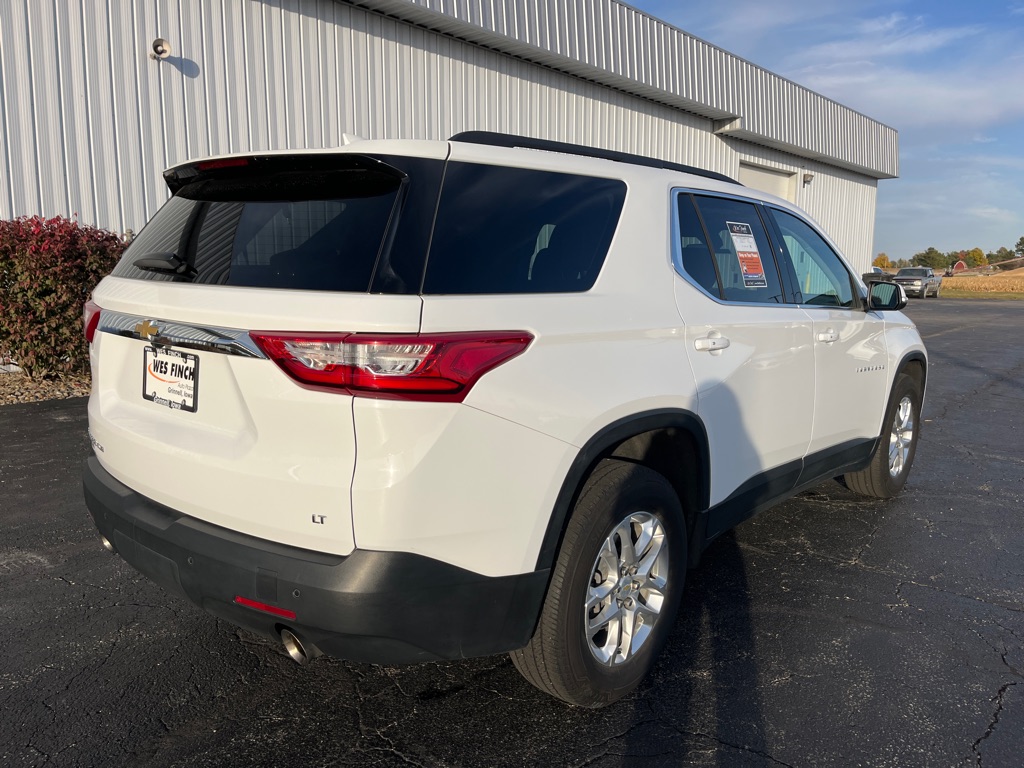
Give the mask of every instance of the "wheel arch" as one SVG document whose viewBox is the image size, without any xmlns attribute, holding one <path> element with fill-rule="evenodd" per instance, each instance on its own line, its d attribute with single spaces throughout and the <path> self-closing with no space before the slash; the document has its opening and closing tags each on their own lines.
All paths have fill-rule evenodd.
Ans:
<svg viewBox="0 0 1024 768">
<path fill-rule="evenodd" d="M 579 451 L 564 479 L 549 520 L 537 560 L 537 569 L 548 569 L 554 566 L 572 510 L 587 478 L 602 459 L 615 458 L 642 464 L 656 471 L 667 479 L 679 497 L 685 515 L 691 560 L 695 559 L 703 548 L 703 530 L 710 497 L 710 457 L 707 434 L 702 421 L 695 413 L 681 409 L 661 409 L 635 414 L 613 422 L 595 433 Z"/>
<path fill-rule="evenodd" d="M 921 385 L 922 399 L 926 390 L 927 372 L 927 359 L 925 353 L 919 350 L 913 350 L 904 355 L 897 366 L 895 375 L 893 379 L 893 386 L 900 375 L 905 374 L 916 380 Z"/>
</svg>

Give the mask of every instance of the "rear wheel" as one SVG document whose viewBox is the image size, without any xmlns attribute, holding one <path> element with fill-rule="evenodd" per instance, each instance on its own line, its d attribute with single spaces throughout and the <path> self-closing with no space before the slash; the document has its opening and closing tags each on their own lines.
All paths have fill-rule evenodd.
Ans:
<svg viewBox="0 0 1024 768">
<path fill-rule="evenodd" d="M 532 685 L 564 701 L 584 707 L 600 707 L 611 703 L 635 689 L 650 669 L 673 627 L 686 573 L 687 537 L 680 501 L 667 479 L 645 466 L 608 459 L 599 464 L 586 483 L 570 519 L 535 634 L 526 647 L 510 654 L 515 666 Z"/>
<path fill-rule="evenodd" d="M 886 414 L 887 429 L 881 436 L 870 463 L 865 469 L 845 475 L 846 486 L 855 492 L 879 498 L 890 498 L 897 495 L 905 485 L 915 454 L 919 435 L 920 413 L 922 397 L 921 385 L 917 380 L 906 374 L 899 374 L 892 393 Z"/>
</svg>

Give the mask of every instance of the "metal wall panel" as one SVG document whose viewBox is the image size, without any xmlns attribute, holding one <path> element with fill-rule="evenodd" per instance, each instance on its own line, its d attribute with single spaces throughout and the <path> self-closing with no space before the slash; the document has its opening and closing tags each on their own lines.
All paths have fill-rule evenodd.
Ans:
<svg viewBox="0 0 1024 768">
<path fill-rule="evenodd" d="M 351 0 L 360 5 L 392 14 L 446 33 L 483 43 L 558 69 L 630 91 L 700 114 L 732 123 L 727 130 L 745 140 L 775 146 L 788 143 L 793 154 L 831 158 L 833 163 L 882 178 L 898 176 L 897 131 L 690 35 L 618 0 L 508 0 L 503 13 L 494 13 L 495 0 Z M 780 109 L 782 92 L 796 110 Z M 514 30 L 508 23 L 508 14 L 517 16 Z"/>
<path fill-rule="evenodd" d="M 874 180 L 714 132 L 716 124 L 708 118 L 390 17 L 332 0 L 12 0 L 0 6 L 0 216 L 78 214 L 80 220 L 118 231 L 138 230 L 168 196 L 159 173 L 169 165 L 205 155 L 273 149 L 337 146 L 346 132 L 373 138 L 444 138 L 463 130 L 497 130 L 653 155 L 735 175 L 740 160 L 814 165 L 819 178 L 803 202 L 851 256 L 868 258 L 871 235 L 847 219 L 873 219 Z M 445 4 L 447 10 L 560 52 L 569 52 L 592 67 L 615 67 L 669 90 L 698 71 L 708 74 L 692 84 L 708 101 L 723 100 L 746 76 L 733 59 L 721 68 L 715 50 L 625 6 L 606 2 L 535 0 L 479 2 L 466 0 Z M 767 76 L 763 85 L 773 101 L 808 99 L 807 92 Z M 170 40 L 172 55 L 161 62 L 147 57 L 156 36 Z M 452 30 L 464 29 L 467 21 L 451 16 Z"/>
</svg>

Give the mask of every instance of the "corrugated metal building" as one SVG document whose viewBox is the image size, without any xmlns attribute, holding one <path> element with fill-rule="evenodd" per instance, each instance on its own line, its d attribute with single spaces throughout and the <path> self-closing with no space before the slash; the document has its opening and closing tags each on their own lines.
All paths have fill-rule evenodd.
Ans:
<svg viewBox="0 0 1024 768">
<path fill-rule="evenodd" d="M 896 131 L 615 0 L 42 0 L 5 0 L 0 3 L 0 216 L 76 214 L 80 221 L 119 231 L 138 230 L 168 196 L 159 172 L 185 159 L 239 151 L 336 146 L 347 132 L 370 138 L 444 138 L 463 130 L 494 130 L 651 155 L 716 170 L 793 200 L 812 214 L 859 268 L 870 263 L 877 180 L 898 175 L 898 148 Z M 160 61 L 148 56 L 155 38 L 169 40 L 172 54 Z"/>
</svg>

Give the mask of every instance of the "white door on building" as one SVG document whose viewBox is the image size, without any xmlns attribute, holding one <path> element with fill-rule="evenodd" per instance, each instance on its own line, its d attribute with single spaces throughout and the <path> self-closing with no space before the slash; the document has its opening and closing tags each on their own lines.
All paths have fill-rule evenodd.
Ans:
<svg viewBox="0 0 1024 768">
<path fill-rule="evenodd" d="M 795 202 L 795 174 L 788 172 L 740 162 L 738 181 L 745 186 L 773 194 L 791 202 Z"/>
</svg>

